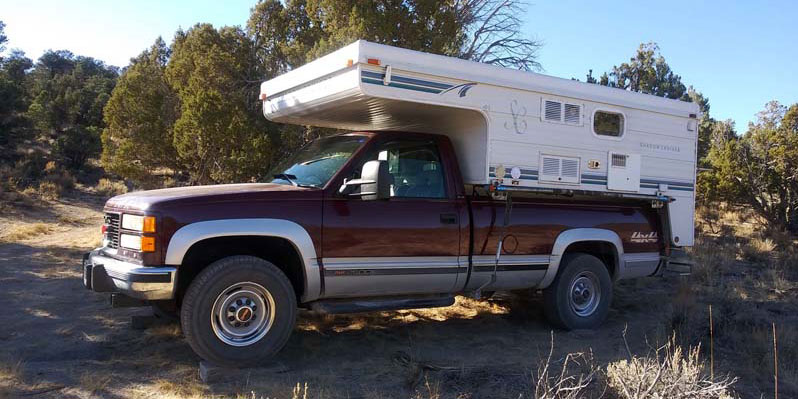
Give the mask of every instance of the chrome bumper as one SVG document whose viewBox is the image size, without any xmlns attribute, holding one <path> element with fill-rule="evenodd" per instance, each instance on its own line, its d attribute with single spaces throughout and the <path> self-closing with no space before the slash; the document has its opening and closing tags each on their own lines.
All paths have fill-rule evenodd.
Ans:
<svg viewBox="0 0 798 399">
<path fill-rule="evenodd" d="M 176 267 L 148 267 L 122 261 L 103 255 L 100 248 L 83 255 L 83 278 L 85 287 L 96 292 L 118 292 L 134 298 L 146 300 L 165 300 L 174 298 L 176 285 Z"/>
</svg>

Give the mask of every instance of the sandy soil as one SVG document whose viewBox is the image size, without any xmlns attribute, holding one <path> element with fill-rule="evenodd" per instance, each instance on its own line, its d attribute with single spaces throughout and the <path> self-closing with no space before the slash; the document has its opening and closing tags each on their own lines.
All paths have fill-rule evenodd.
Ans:
<svg viewBox="0 0 798 399">
<path fill-rule="evenodd" d="M 86 198 L 52 203 L 46 208 L 4 209 L 0 218 L 0 240 L 25 224 L 44 223 L 50 227 L 44 233 L 0 244 L 0 330 L 0 397 L 74 398 L 161 397 L 256 397 L 289 398 L 296 384 L 308 385 L 308 398 L 328 398 L 439 397 L 446 398 L 529 397 L 533 372 L 549 348 L 550 329 L 534 296 L 498 295 L 489 301 L 459 298 L 456 305 L 448 308 L 327 317 L 301 312 L 296 329 L 287 346 L 273 362 L 282 368 L 240 370 L 221 381 L 207 385 L 198 380 L 198 359 L 183 340 L 177 323 L 162 325 L 143 330 L 131 329 L 130 315 L 150 313 L 148 308 L 111 309 L 108 296 L 87 291 L 81 285 L 80 256 L 99 242 L 101 200 Z M 609 320 L 596 331 L 554 332 L 556 359 L 569 352 L 590 351 L 601 364 L 627 356 L 621 332 L 626 328 L 631 351 L 644 354 L 653 342 L 662 342 L 669 334 L 679 277 L 644 279 L 618 284 Z"/>
</svg>

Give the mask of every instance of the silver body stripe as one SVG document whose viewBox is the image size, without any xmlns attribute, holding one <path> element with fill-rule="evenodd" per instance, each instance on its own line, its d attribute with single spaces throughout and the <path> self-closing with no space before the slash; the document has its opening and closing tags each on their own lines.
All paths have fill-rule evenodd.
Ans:
<svg viewBox="0 0 798 399">
<path fill-rule="evenodd" d="M 548 264 L 550 260 L 550 255 L 501 255 L 499 261 L 498 265 L 517 265 Z M 495 255 L 476 255 L 471 258 L 474 265 L 495 265 Z M 465 257 L 466 261 L 467 263 L 467 257 Z"/>
<path fill-rule="evenodd" d="M 648 252 L 644 253 L 626 253 L 623 260 L 627 263 L 635 263 L 655 261 L 659 261 L 660 257 L 660 254 L 656 252 Z"/>
<path fill-rule="evenodd" d="M 459 266 L 458 257 L 454 256 L 446 256 L 442 257 L 358 257 L 336 258 L 323 258 L 324 270 L 359 269 L 366 268 L 370 269 L 389 268 L 424 268 L 447 267 L 455 267 Z"/>
</svg>

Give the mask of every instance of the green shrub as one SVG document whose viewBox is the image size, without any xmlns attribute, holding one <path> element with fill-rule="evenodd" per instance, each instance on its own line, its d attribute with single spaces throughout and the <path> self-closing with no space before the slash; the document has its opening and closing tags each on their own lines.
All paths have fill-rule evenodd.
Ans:
<svg viewBox="0 0 798 399">
<path fill-rule="evenodd" d="M 53 145 L 53 153 L 65 166 L 73 170 L 79 170 L 85 165 L 89 158 L 99 156 L 101 148 L 100 134 L 98 129 L 93 127 L 74 127 L 65 130 L 58 136 Z"/>
<path fill-rule="evenodd" d="M 61 187 L 55 183 L 48 181 L 41 181 L 38 187 L 37 194 L 43 199 L 54 200 L 60 198 L 63 193 L 63 191 Z"/>
<path fill-rule="evenodd" d="M 124 183 L 120 181 L 112 181 L 106 178 L 100 179 L 98 184 L 95 188 L 96 192 L 106 197 L 111 197 L 127 193 L 128 190 Z"/>
</svg>

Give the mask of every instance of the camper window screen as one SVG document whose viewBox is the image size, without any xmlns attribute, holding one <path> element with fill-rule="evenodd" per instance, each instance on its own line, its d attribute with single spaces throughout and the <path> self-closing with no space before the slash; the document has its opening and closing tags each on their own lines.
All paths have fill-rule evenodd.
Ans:
<svg viewBox="0 0 798 399">
<path fill-rule="evenodd" d="M 593 129 L 596 134 L 599 135 L 614 137 L 620 137 L 623 135 L 624 127 L 624 115 L 617 113 L 602 111 L 596 111 L 593 120 Z"/>
</svg>

